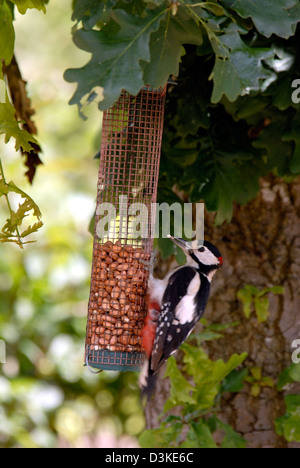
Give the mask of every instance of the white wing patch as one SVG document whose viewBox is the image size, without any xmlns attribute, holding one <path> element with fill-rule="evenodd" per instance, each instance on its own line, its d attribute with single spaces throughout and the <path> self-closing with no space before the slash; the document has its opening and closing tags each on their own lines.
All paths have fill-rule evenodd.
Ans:
<svg viewBox="0 0 300 468">
<path fill-rule="evenodd" d="M 200 278 L 200 274 L 196 273 L 190 284 L 188 288 L 187 293 L 181 300 L 177 306 L 175 312 L 175 316 L 181 325 L 188 322 L 192 322 L 195 316 L 194 312 L 196 307 L 194 299 L 200 288 L 201 281 Z"/>
</svg>

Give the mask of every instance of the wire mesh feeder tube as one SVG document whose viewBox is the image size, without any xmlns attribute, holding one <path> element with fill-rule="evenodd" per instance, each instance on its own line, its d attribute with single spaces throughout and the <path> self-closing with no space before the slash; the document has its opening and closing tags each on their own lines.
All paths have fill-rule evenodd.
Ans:
<svg viewBox="0 0 300 468">
<path fill-rule="evenodd" d="M 95 225 L 91 282 L 86 338 L 85 361 L 91 367 L 109 370 L 139 370 L 144 360 L 140 334 L 143 327 L 147 309 L 147 300 L 146 296 L 149 272 L 147 267 L 153 248 L 153 240 L 151 233 L 153 214 L 153 205 L 156 201 L 165 99 L 165 89 L 154 90 L 145 86 L 135 98 L 124 91 L 112 108 L 104 112 L 103 118 Z"/>
</svg>

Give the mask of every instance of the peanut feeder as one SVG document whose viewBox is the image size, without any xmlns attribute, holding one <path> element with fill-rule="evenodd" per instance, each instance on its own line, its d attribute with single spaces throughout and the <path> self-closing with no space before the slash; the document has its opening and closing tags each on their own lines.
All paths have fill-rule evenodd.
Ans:
<svg viewBox="0 0 300 468">
<path fill-rule="evenodd" d="M 143 327 L 147 309 L 147 300 L 146 296 L 149 272 L 147 267 L 153 247 L 152 230 L 153 205 L 156 201 L 165 96 L 165 89 L 154 90 L 145 86 L 135 98 L 124 91 L 113 107 L 104 112 L 103 119 L 94 237 L 91 282 L 86 335 L 85 358 L 86 364 L 93 368 L 111 370 L 139 370 L 144 360 L 144 352 L 142 348 L 140 332 Z"/>
</svg>

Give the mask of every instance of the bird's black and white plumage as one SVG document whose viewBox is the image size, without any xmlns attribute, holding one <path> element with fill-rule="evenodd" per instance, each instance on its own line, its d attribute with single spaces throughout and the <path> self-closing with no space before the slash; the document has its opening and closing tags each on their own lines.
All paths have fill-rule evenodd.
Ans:
<svg viewBox="0 0 300 468">
<path fill-rule="evenodd" d="M 223 262 L 220 252 L 214 245 L 206 241 L 201 246 L 194 246 L 180 239 L 171 237 L 174 243 L 182 248 L 187 256 L 187 264 L 172 271 L 164 280 L 150 278 L 149 291 L 150 299 L 155 301 L 161 306 L 152 351 L 150 358 L 146 360 L 140 375 L 140 384 L 143 393 L 150 397 L 152 393 L 159 370 L 169 357 L 173 355 L 190 334 L 203 314 L 209 297 L 211 280 L 214 274 Z"/>
</svg>

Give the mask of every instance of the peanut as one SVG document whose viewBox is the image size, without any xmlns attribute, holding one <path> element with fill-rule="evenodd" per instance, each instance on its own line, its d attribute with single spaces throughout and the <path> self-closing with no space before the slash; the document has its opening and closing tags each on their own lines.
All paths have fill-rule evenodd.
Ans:
<svg viewBox="0 0 300 468">
<path fill-rule="evenodd" d="M 114 324 L 117 322 L 117 318 L 114 316 L 112 316 L 108 314 L 103 314 L 101 317 L 101 323 L 107 325 L 107 323 Z"/>
<path fill-rule="evenodd" d="M 115 286 L 112 291 L 111 293 L 111 297 L 114 299 L 118 299 L 120 295 L 121 291 L 121 288 L 119 286 Z"/>
<path fill-rule="evenodd" d="M 122 263 L 118 265 L 117 270 L 120 271 L 128 270 L 129 268 L 129 264 L 127 263 Z"/>
<path fill-rule="evenodd" d="M 101 303 L 101 308 L 104 310 L 110 310 L 110 303 L 109 299 L 105 298 L 104 298 Z"/>
<path fill-rule="evenodd" d="M 89 308 L 89 320 L 87 330 L 87 342 L 93 350 L 104 349 L 123 352 L 134 351 L 142 352 L 140 332 L 144 325 L 144 318 L 146 314 L 146 305 L 144 299 L 147 287 L 148 273 L 140 259 L 150 260 L 150 254 L 146 253 L 140 248 L 136 248 L 131 245 L 122 245 L 121 240 L 114 243 L 109 241 L 102 245 L 96 243 L 94 247 L 94 259 Z"/>
<path fill-rule="evenodd" d="M 125 306 L 126 302 L 126 294 L 122 291 L 121 290 L 119 297 L 119 303 L 121 306 Z"/>
<path fill-rule="evenodd" d="M 111 306 L 113 309 L 118 310 L 120 309 L 120 305 L 118 301 L 116 299 L 112 299 L 111 302 Z"/>
<path fill-rule="evenodd" d="M 112 250 L 112 251 L 117 253 L 119 254 L 122 250 L 122 246 L 119 244 L 117 243 L 113 245 Z"/>
<path fill-rule="evenodd" d="M 106 252 L 110 252 L 111 251 L 113 247 L 113 243 L 110 241 L 108 241 L 102 246 L 103 250 L 106 250 Z"/>
<path fill-rule="evenodd" d="M 112 336 L 110 339 L 110 344 L 112 345 L 116 344 L 118 339 L 117 340 L 117 336 Z"/>
</svg>

